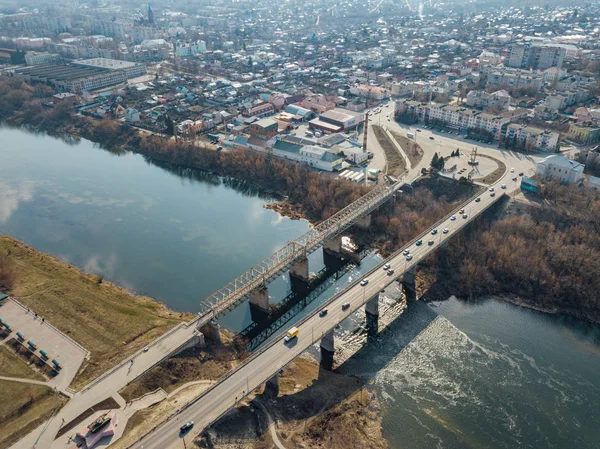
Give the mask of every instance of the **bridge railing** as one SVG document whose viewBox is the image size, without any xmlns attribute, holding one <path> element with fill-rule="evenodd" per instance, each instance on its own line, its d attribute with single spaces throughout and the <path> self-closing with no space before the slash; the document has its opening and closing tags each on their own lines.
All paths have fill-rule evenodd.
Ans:
<svg viewBox="0 0 600 449">
<path fill-rule="evenodd" d="M 398 183 L 391 186 L 379 186 L 313 228 L 295 240 L 287 244 L 282 248 L 212 294 L 201 301 L 202 317 L 207 320 L 217 316 L 242 299 L 257 288 L 268 283 L 282 271 L 289 268 L 292 264 L 316 250 L 325 241 L 337 236 L 348 228 L 356 221 L 369 213 L 390 198 L 399 187 Z"/>
</svg>

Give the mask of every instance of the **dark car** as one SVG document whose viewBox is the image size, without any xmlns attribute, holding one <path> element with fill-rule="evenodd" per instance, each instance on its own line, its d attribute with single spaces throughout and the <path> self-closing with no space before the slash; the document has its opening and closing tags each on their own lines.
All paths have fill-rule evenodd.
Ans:
<svg viewBox="0 0 600 449">
<path fill-rule="evenodd" d="M 390 276 L 394 274 L 394 270 L 393 269 L 389 269 L 387 272 L 387 275 Z"/>
<path fill-rule="evenodd" d="M 430 240 L 428 243 L 429 246 L 431 246 L 435 243 L 434 240 Z"/>
<path fill-rule="evenodd" d="M 324 309 L 319 312 L 319 317 L 325 317 L 323 316 L 327 315 L 328 311 L 327 309 Z"/>
<path fill-rule="evenodd" d="M 429 137 L 430 140 L 434 140 L 434 137 L 432 136 Z"/>
<path fill-rule="evenodd" d="M 180 427 L 180 429 L 181 433 L 185 433 L 189 431 L 194 425 L 193 421 L 189 421 Z"/>
<path fill-rule="evenodd" d="M 521 172 L 520 171 L 519 176 L 523 176 L 524 174 L 525 173 Z"/>
</svg>

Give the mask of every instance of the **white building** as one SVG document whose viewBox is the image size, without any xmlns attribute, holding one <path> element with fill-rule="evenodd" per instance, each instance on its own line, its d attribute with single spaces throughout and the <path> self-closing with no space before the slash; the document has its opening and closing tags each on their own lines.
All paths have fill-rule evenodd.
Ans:
<svg viewBox="0 0 600 449">
<path fill-rule="evenodd" d="M 504 140 L 509 142 L 514 141 L 519 146 L 521 146 L 527 149 L 534 149 L 548 152 L 553 151 L 557 148 L 560 135 L 556 132 L 548 130 L 543 130 L 539 128 L 512 123 L 508 125 L 504 139 Z"/>
<path fill-rule="evenodd" d="M 511 97 L 506 90 L 499 90 L 490 94 L 486 91 L 472 90 L 467 95 L 466 102 L 467 106 L 485 109 L 492 109 L 507 110 L 509 109 Z"/>
<path fill-rule="evenodd" d="M 27 52 L 25 56 L 25 60 L 26 64 L 31 66 L 34 65 L 40 65 L 55 62 L 59 59 L 59 56 L 55 54 L 51 54 L 46 52 Z"/>
<path fill-rule="evenodd" d="M 175 53 L 177 57 L 185 57 L 194 56 L 198 54 L 205 53 L 206 51 L 206 45 L 205 41 L 199 41 L 195 42 L 177 42 L 175 45 Z"/>
<path fill-rule="evenodd" d="M 582 182 L 584 177 L 584 165 L 575 161 L 571 160 L 560 154 L 548 156 L 536 164 L 536 174 L 542 177 L 556 180 L 564 184 L 578 184 Z"/>
</svg>

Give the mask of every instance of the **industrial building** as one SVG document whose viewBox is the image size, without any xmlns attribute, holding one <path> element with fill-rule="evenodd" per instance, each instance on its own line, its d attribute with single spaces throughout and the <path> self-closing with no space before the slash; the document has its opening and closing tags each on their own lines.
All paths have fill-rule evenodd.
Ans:
<svg viewBox="0 0 600 449">
<path fill-rule="evenodd" d="M 143 64 L 127 61 L 103 58 L 93 58 L 91 59 L 81 60 L 72 62 L 74 65 L 102 69 L 108 71 L 124 71 L 127 79 L 134 78 L 144 75 L 146 72 L 146 66 Z"/>
<path fill-rule="evenodd" d="M 108 71 L 103 69 L 77 65 L 44 64 L 15 70 L 14 76 L 23 76 L 27 82 L 40 82 L 48 84 L 54 87 L 58 90 L 76 93 L 86 90 L 91 91 L 121 84 L 128 82 L 125 70 L 118 70 Z"/>
<path fill-rule="evenodd" d="M 335 108 L 324 112 L 319 115 L 319 117 L 314 119 L 309 122 L 309 128 L 315 130 L 319 130 L 327 134 L 340 132 L 344 132 L 357 127 L 364 121 L 364 114 L 339 108 Z"/>
</svg>

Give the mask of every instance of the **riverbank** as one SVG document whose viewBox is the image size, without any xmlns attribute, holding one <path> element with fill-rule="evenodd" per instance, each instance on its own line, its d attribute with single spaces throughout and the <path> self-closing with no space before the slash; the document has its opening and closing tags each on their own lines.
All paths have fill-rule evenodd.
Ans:
<svg viewBox="0 0 600 449">
<path fill-rule="evenodd" d="M 13 272 L 12 286 L 7 293 L 91 352 L 89 358 L 85 362 L 70 386 L 77 390 L 120 361 L 137 351 L 181 321 L 190 319 L 193 315 L 174 312 L 150 298 L 136 295 L 95 275 L 91 275 L 54 257 L 40 252 L 11 237 L 0 234 L 0 254 L 4 255 Z"/>
</svg>

